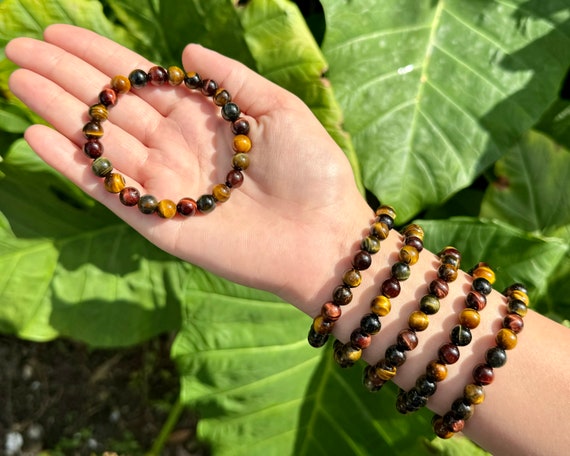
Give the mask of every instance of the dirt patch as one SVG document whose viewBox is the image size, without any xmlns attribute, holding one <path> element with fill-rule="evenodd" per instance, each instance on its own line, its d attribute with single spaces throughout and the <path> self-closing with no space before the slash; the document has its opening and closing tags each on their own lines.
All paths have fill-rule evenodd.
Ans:
<svg viewBox="0 0 570 456">
<path fill-rule="evenodd" d="M 163 336 L 133 348 L 114 350 L 92 350 L 82 344 L 67 340 L 58 340 L 47 343 L 33 343 L 6 336 L 0 336 L 0 454 L 10 456 L 36 455 L 43 451 L 50 455 L 97 455 L 107 451 L 123 455 L 143 455 L 151 448 L 178 397 L 179 381 L 175 367 L 169 357 L 171 337 Z M 207 448 L 195 440 L 196 416 L 185 409 L 161 454 L 169 456 L 204 456 L 208 454 Z"/>
</svg>

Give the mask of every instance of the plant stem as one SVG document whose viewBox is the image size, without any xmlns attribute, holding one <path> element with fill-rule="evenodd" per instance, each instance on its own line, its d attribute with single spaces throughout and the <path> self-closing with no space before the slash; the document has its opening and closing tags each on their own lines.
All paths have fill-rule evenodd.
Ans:
<svg viewBox="0 0 570 456">
<path fill-rule="evenodd" d="M 153 444 L 152 448 L 147 452 L 146 456 L 161 456 L 162 450 L 174 428 L 178 422 L 181 415 L 184 409 L 184 406 L 181 401 L 179 396 L 177 400 L 173 405 L 167 418 L 167 419 L 161 429 L 159 434 Z"/>
</svg>

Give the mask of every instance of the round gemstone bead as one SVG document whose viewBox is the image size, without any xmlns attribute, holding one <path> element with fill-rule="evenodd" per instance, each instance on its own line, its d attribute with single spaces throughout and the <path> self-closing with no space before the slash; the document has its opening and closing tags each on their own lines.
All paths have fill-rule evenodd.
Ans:
<svg viewBox="0 0 570 456">
<path fill-rule="evenodd" d="M 480 322 L 480 315 L 478 311 L 470 308 L 465 308 L 460 312 L 459 317 L 459 323 L 467 328 L 472 329 L 476 328 Z"/>
<path fill-rule="evenodd" d="M 490 294 L 492 290 L 492 286 L 490 282 L 486 279 L 482 277 L 478 277 L 478 278 L 473 279 L 472 286 L 473 290 L 477 291 L 483 294 L 484 295 L 488 295 Z"/>
<path fill-rule="evenodd" d="M 486 362 L 490 367 L 496 368 L 504 366 L 507 360 L 507 355 L 504 349 L 500 347 L 496 346 L 488 349 L 485 355 Z"/>
<path fill-rule="evenodd" d="M 463 430 L 465 423 L 463 419 L 458 419 L 453 412 L 447 412 L 442 418 L 445 425 L 451 432 L 455 433 L 460 432 Z"/>
<path fill-rule="evenodd" d="M 415 331 L 418 332 L 424 331 L 429 325 L 429 317 L 422 311 L 417 310 L 409 314 L 408 320 L 408 326 Z"/>
<path fill-rule="evenodd" d="M 381 322 L 378 316 L 374 313 L 368 313 L 361 318 L 360 324 L 360 328 L 367 333 L 371 335 L 377 334 L 381 328 Z"/>
<path fill-rule="evenodd" d="M 319 348 L 325 345 L 329 337 L 329 334 L 319 334 L 315 332 L 312 325 L 311 324 L 307 338 L 308 342 L 311 346 L 315 348 Z"/>
<path fill-rule="evenodd" d="M 391 310 L 391 302 L 389 298 L 383 295 L 379 295 L 372 299 L 370 308 L 372 312 L 381 317 L 385 316 L 389 314 Z"/>
<path fill-rule="evenodd" d="M 160 86 L 167 82 L 168 82 L 168 73 L 166 69 L 160 66 L 152 66 L 148 72 L 148 77 L 150 84 L 156 86 Z"/>
<path fill-rule="evenodd" d="M 511 330 L 516 334 L 520 333 L 524 327 L 524 322 L 521 316 L 517 314 L 507 314 L 503 320 L 503 327 Z"/>
<path fill-rule="evenodd" d="M 345 368 L 353 366 L 361 357 L 362 353 L 361 349 L 354 347 L 349 344 L 347 344 L 334 350 L 334 358 L 337 363 L 341 368 Z"/>
<path fill-rule="evenodd" d="M 389 229 L 392 229 L 394 226 L 394 220 L 392 217 L 387 214 L 381 214 L 377 216 L 377 221 L 383 223 L 387 225 Z"/>
<path fill-rule="evenodd" d="M 496 278 L 495 274 L 491 268 L 487 264 L 483 263 L 479 263 L 473 270 L 471 274 L 473 278 L 483 278 L 487 280 L 490 284 L 494 283 Z"/>
<path fill-rule="evenodd" d="M 116 93 L 121 94 L 128 93 L 131 88 L 131 83 L 129 79 L 125 76 L 121 75 L 115 75 L 111 80 L 110 86 Z"/>
<path fill-rule="evenodd" d="M 405 351 L 401 349 L 395 344 L 388 347 L 385 352 L 385 359 L 388 364 L 392 366 L 398 367 L 404 364 L 406 360 L 406 356 Z"/>
<path fill-rule="evenodd" d="M 245 153 L 238 153 L 233 156 L 232 163 L 232 165 L 235 170 L 245 170 L 249 167 L 250 161 L 249 155 Z"/>
<path fill-rule="evenodd" d="M 387 238 L 389 234 L 390 229 L 388 225 L 382 222 L 375 222 L 371 227 L 371 234 L 381 240 L 383 240 Z"/>
<path fill-rule="evenodd" d="M 250 130 L 250 126 L 249 122 L 245 119 L 241 118 L 239 118 L 232 122 L 231 126 L 231 130 L 234 134 L 238 135 L 239 134 L 247 135 L 248 134 Z"/>
<path fill-rule="evenodd" d="M 364 349 L 368 348 L 371 342 L 371 336 L 365 332 L 362 328 L 356 328 L 351 334 L 350 338 L 350 342 L 354 348 Z"/>
<path fill-rule="evenodd" d="M 356 253 L 353 259 L 352 264 L 355 269 L 360 270 L 366 270 L 371 266 L 372 260 L 371 254 L 364 250 L 360 250 L 360 251 Z"/>
<path fill-rule="evenodd" d="M 110 173 L 105 176 L 104 186 L 107 191 L 111 193 L 118 193 L 125 188 L 125 182 L 124 178 L 121 174 L 115 173 Z"/>
<path fill-rule="evenodd" d="M 454 344 L 450 343 L 446 343 L 441 346 L 438 351 L 438 357 L 441 362 L 445 364 L 453 364 L 457 362 L 460 356 L 460 352 L 458 347 Z"/>
<path fill-rule="evenodd" d="M 399 281 L 404 281 L 408 279 L 411 273 L 410 266 L 407 264 L 403 262 L 397 262 L 392 266 L 391 271 L 392 276 L 398 280 Z"/>
<path fill-rule="evenodd" d="M 103 157 L 99 157 L 92 162 L 92 170 L 96 176 L 100 177 L 104 177 L 113 171 L 113 167 L 111 163 L 108 159 Z"/>
<path fill-rule="evenodd" d="M 385 360 L 382 360 L 374 366 L 376 375 L 382 380 L 387 381 L 391 380 L 395 376 L 397 372 L 397 368 L 393 366 L 388 365 Z"/>
<path fill-rule="evenodd" d="M 333 301 L 336 305 L 343 306 L 349 304 L 352 300 L 353 296 L 352 292 L 349 287 L 341 285 L 336 287 L 333 293 Z"/>
<path fill-rule="evenodd" d="M 528 295 L 520 290 L 516 289 L 515 290 L 509 291 L 509 293 L 508 297 L 512 299 L 520 300 L 521 301 L 527 306 L 529 305 L 529 299 Z"/>
<path fill-rule="evenodd" d="M 103 154 L 104 149 L 103 145 L 99 140 L 95 139 L 90 139 L 84 144 L 83 149 L 84 153 L 90 158 L 95 159 L 99 157 Z"/>
<path fill-rule="evenodd" d="M 93 121 L 101 122 L 107 120 L 108 116 L 108 110 L 106 106 L 100 103 L 93 105 L 89 108 L 89 115 Z"/>
<path fill-rule="evenodd" d="M 119 196 L 120 201 L 123 205 L 128 206 L 134 206 L 138 204 L 140 197 L 140 193 L 137 188 L 131 187 L 125 187 L 120 191 Z"/>
<path fill-rule="evenodd" d="M 227 186 L 224 184 L 218 184 L 213 187 L 212 192 L 213 197 L 214 197 L 217 202 L 226 202 L 230 197 L 231 193 L 231 189 Z"/>
<path fill-rule="evenodd" d="M 497 345 L 505 350 L 509 350 L 515 348 L 517 341 L 517 335 L 512 330 L 505 328 L 501 328 L 497 333 L 496 337 L 496 341 Z"/>
<path fill-rule="evenodd" d="M 144 214 L 151 214 L 155 212 L 158 204 L 157 198 L 152 195 L 147 194 L 140 197 L 137 205 L 140 212 Z"/>
<path fill-rule="evenodd" d="M 241 112 L 238 106 L 238 105 L 233 102 L 227 102 L 221 109 L 221 114 L 224 119 L 228 121 L 233 122 L 237 120 L 241 114 Z"/>
<path fill-rule="evenodd" d="M 450 265 L 456 269 L 458 269 L 460 265 L 460 259 L 456 256 L 452 254 L 443 254 L 440 259 L 442 264 Z"/>
<path fill-rule="evenodd" d="M 523 301 L 516 299 L 509 299 L 508 301 L 507 308 L 509 313 L 514 313 L 519 315 L 523 318 L 527 313 L 528 309 L 526 305 Z"/>
<path fill-rule="evenodd" d="M 364 387 L 370 392 L 375 392 L 381 389 L 385 382 L 385 381 L 381 379 L 376 375 L 376 371 L 374 366 L 367 365 L 364 371 L 362 381 Z"/>
<path fill-rule="evenodd" d="M 473 370 L 473 378 L 476 384 L 483 386 L 488 385 L 492 383 L 494 379 L 494 373 L 493 368 L 486 364 L 478 364 Z"/>
<path fill-rule="evenodd" d="M 330 334 L 333 328 L 333 322 L 325 320 L 323 316 L 319 315 L 313 319 L 313 327 L 315 331 L 319 334 Z"/>
<path fill-rule="evenodd" d="M 383 282 L 381 286 L 381 290 L 384 295 L 390 298 L 396 298 L 400 293 L 401 289 L 399 281 L 395 277 L 391 277 Z"/>
<path fill-rule="evenodd" d="M 197 205 L 196 201 L 191 198 L 186 197 L 179 200 L 177 204 L 177 212 L 182 215 L 187 217 L 194 215 L 197 211 Z"/>
<path fill-rule="evenodd" d="M 454 434 L 445 423 L 442 417 L 435 419 L 432 424 L 432 428 L 434 432 L 439 438 L 444 439 L 448 439 L 454 436 Z"/>
<path fill-rule="evenodd" d="M 128 78 L 133 88 L 138 89 L 142 88 L 146 86 L 148 82 L 148 74 L 144 71 L 140 69 L 135 69 L 129 74 Z"/>
<path fill-rule="evenodd" d="M 370 235 L 363 238 L 361 242 L 361 249 L 371 254 L 373 254 L 377 253 L 380 249 L 380 240 L 374 236 Z"/>
<path fill-rule="evenodd" d="M 361 275 L 359 271 L 353 268 L 354 269 L 347 270 L 344 274 L 342 279 L 344 284 L 351 288 L 358 287 L 361 283 L 362 279 Z"/>
<path fill-rule="evenodd" d="M 419 376 L 415 383 L 415 387 L 414 388 L 420 395 L 425 396 L 431 396 L 436 393 L 437 387 L 437 383 L 433 380 L 429 378 L 426 374 Z"/>
<path fill-rule="evenodd" d="M 234 151 L 238 153 L 246 153 L 250 151 L 252 146 L 252 145 L 251 141 L 249 137 L 245 135 L 236 135 L 233 139 L 233 144 L 232 146 Z"/>
<path fill-rule="evenodd" d="M 472 336 L 471 331 L 466 327 L 461 325 L 457 325 L 450 331 L 450 339 L 455 345 L 460 346 L 465 346 L 469 344 L 472 340 Z"/>
<path fill-rule="evenodd" d="M 523 284 L 519 283 L 513 283 L 505 289 L 503 293 L 506 297 L 511 295 L 513 291 L 519 291 L 525 294 L 529 294 L 527 289 Z"/>
<path fill-rule="evenodd" d="M 202 85 L 202 79 L 200 75 L 198 73 L 194 72 L 187 72 L 184 79 L 184 83 L 188 89 L 197 89 L 201 87 Z"/>
<path fill-rule="evenodd" d="M 473 384 L 469 384 L 465 386 L 463 394 L 463 398 L 467 403 L 475 405 L 481 404 L 484 400 L 485 396 L 483 387 L 481 385 Z"/>
<path fill-rule="evenodd" d="M 443 257 L 449 255 L 455 257 L 455 260 L 458 268 L 461 260 L 461 255 L 459 251 L 459 250 L 452 246 L 446 246 L 438 255 L 442 260 L 443 262 Z"/>
<path fill-rule="evenodd" d="M 244 175 L 241 171 L 237 170 L 232 170 L 227 174 L 226 179 L 226 185 L 231 188 L 239 188 L 242 184 L 244 180 Z"/>
<path fill-rule="evenodd" d="M 171 86 L 176 86 L 180 85 L 184 82 L 185 74 L 183 70 L 177 66 L 170 66 L 167 68 L 168 82 Z"/>
<path fill-rule="evenodd" d="M 479 311 L 483 310 L 486 306 L 487 302 L 486 296 L 476 291 L 470 290 L 466 297 L 465 303 L 467 307 L 475 310 Z"/>
<path fill-rule="evenodd" d="M 104 135 L 104 131 L 100 123 L 96 121 L 90 121 L 84 125 L 83 130 L 82 129 L 85 138 L 90 139 L 99 139 Z"/>
<path fill-rule="evenodd" d="M 211 79 L 205 79 L 202 84 L 201 89 L 202 94 L 206 96 L 213 96 L 219 88 L 217 82 Z"/>
<path fill-rule="evenodd" d="M 418 252 L 418 253 L 422 251 L 424 247 L 423 245 L 423 241 L 419 238 L 415 236 L 407 236 L 404 241 L 405 245 L 408 245 L 415 248 Z"/>
<path fill-rule="evenodd" d="M 404 245 L 399 252 L 399 259 L 409 265 L 413 265 L 418 262 L 419 256 L 419 252 L 414 246 L 410 245 Z"/>
<path fill-rule="evenodd" d="M 417 347 L 418 343 L 418 339 L 417 335 L 415 331 L 411 329 L 402 329 L 398 334 L 397 339 L 397 343 L 398 347 L 405 351 L 409 351 L 413 350 Z"/>
<path fill-rule="evenodd" d="M 213 100 L 216 105 L 221 107 L 222 106 L 231 101 L 231 97 L 230 93 L 226 90 L 222 88 L 218 88 L 213 96 Z"/>
<path fill-rule="evenodd" d="M 156 210 L 158 215 L 162 218 L 168 219 L 174 217 L 177 212 L 176 203 L 170 200 L 166 199 L 160 201 L 157 206 Z"/>
<path fill-rule="evenodd" d="M 447 282 L 440 278 L 438 278 L 431 281 L 428 287 L 429 294 L 432 294 L 439 299 L 445 298 L 448 294 L 449 290 L 449 286 Z"/>
<path fill-rule="evenodd" d="M 452 282 L 456 279 L 458 275 L 458 271 L 457 268 L 452 265 L 448 264 L 441 264 L 438 269 L 438 277 L 447 282 Z"/>
<path fill-rule="evenodd" d="M 445 380 L 447 373 L 447 369 L 446 365 L 442 363 L 437 360 L 432 360 L 434 361 L 429 362 L 426 368 L 426 375 L 428 379 L 438 382 Z"/>
<path fill-rule="evenodd" d="M 379 216 L 383 214 L 390 216 L 394 221 L 396 218 L 396 213 L 393 207 L 388 205 L 381 205 L 375 212 L 375 216 Z"/>
<path fill-rule="evenodd" d="M 111 88 L 106 88 L 101 91 L 99 95 L 99 99 L 100 103 L 106 107 L 113 106 L 116 104 L 117 100 L 117 93 Z"/>
<path fill-rule="evenodd" d="M 421 240 L 423 241 L 424 237 L 424 232 L 423 228 L 419 225 L 415 224 L 411 224 L 407 226 L 403 230 L 402 234 L 405 236 L 412 236 L 417 237 Z"/>
<path fill-rule="evenodd" d="M 206 194 L 201 196 L 200 196 L 197 201 L 197 206 L 198 210 L 202 213 L 208 213 L 214 210 L 216 206 L 216 201 L 213 195 Z"/>
<path fill-rule="evenodd" d="M 420 310 L 426 314 L 431 315 L 435 314 L 439 311 L 440 307 L 440 302 L 438 298 L 430 294 L 426 294 L 421 298 L 420 303 Z"/>
<path fill-rule="evenodd" d="M 326 302 L 321 309 L 321 314 L 325 320 L 333 322 L 337 321 L 340 317 L 342 313 L 341 307 L 336 304 L 332 302 Z"/>
<path fill-rule="evenodd" d="M 416 388 L 412 388 L 412 389 L 405 393 L 401 395 L 401 400 L 402 404 L 400 407 L 404 409 L 406 413 L 416 411 L 427 405 L 428 397 L 420 394 Z"/>
</svg>

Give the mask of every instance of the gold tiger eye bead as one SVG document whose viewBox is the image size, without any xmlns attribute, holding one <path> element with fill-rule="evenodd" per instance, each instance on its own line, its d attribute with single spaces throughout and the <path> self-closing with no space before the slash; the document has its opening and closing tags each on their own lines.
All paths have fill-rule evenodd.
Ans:
<svg viewBox="0 0 570 456">
<path fill-rule="evenodd" d="M 126 184 L 124 179 L 122 175 L 117 173 L 110 173 L 105 176 L 104 183 L 105 188 L 108 192 L 113 193 L 118 193 L 125 188 Z"/>
<path fill-rule="evenodd" d="M 89 108 L 89 116 L 90 116 L 92 120 L 100 122 L 107 120 L 108 116 L 108 110 L 103 104 L 99 103 L 94 105 Z"/>
<path fill-rule="evenodd" d="M 224 202 L 228 200 L 230 197 L 231 193 L 231 189 L 227 186 L 224 184 L 218 184 L 213 187 L 212 193 L 216 201 L 220 202 Z"/>
<path fill-rule="evenodd" d="M 169 84 L 172 86 L 177 86 L 181 84 L 184 80 L 185 76 L 185 72 L 180 68 L 177 66 L 171 66 L 167 68 L 168 80 Z"/>
<path fill-rule="evenodd" d="M 111 80 L 111 87 L 116 93 L 123 94 L 128 92 L 131 88 L 131 83 L 128 77 L 121 75 L 115 75 Z"/>
<path fill-rule="evenodd" d="M 378 295 L 372 300 L 370 308 L 373 313 L 379 316 L 385 316 L 389 314 L 391 310 L 391 303 L 389 298 L 383 295 Z"/>
<path fill-rule="evenodd" d="M 157 214 L 162 218 L 168 219 L 174 217 L 177 212 L 177 208 L 176 203 L 170 200 L 166 199 L 158 202 L 156 209 Z"/>
<path fill-rule="evenodd" d="M 251 140 L 248 136 L 240 134 L 233 137 L 233 150 L 238 153 L 245 153 L 249 152 L 252 146 Z"/>
</svg>

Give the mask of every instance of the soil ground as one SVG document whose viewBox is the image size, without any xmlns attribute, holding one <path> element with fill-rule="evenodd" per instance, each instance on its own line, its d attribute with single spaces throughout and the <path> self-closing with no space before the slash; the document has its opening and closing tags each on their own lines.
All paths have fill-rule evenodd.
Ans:
<svg viewBox="0 0 570 456">
<path fill-rule="evenodd" d="M 119 455 L 144 455 L 151 447 L 178 396 L 179 382 L 176 370 L 169 357 L 171 337 L 163 336 L 135 347 L 117 350 L 93 350 L 80 343 L 61 339 L 46 343 L 34 343 L 7 336 L 0 336 L 0 455 L 13 456 L 50 455 L 100 455 L 107 451 Z M 161 454 L 165 456 L 204 456 L 208 454 L 207 448 L 195 440 L 196 418 L 190 411 L 184 411 Z"/>
</svg>

